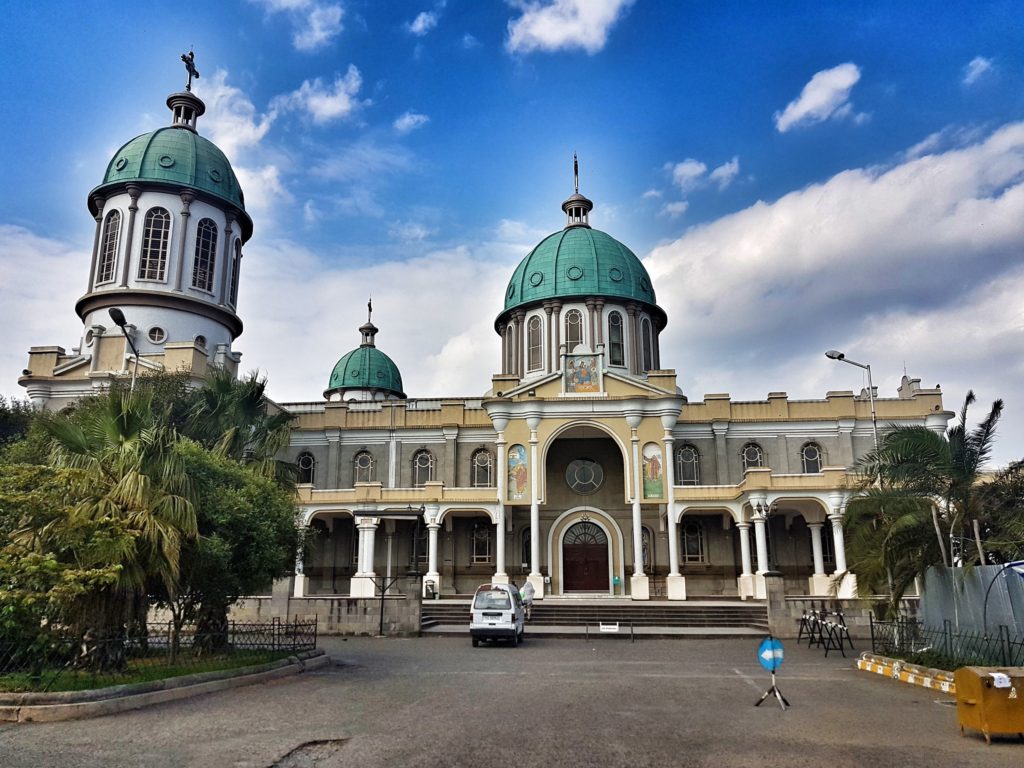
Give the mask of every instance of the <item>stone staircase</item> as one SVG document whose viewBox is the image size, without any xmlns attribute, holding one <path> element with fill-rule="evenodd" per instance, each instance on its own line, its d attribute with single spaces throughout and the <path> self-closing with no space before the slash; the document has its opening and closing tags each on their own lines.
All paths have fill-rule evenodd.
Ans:
<svg viewBox="0 0 1024 768">
<path fill-rule="evenodd" d="M 763 602 L 721 599 L 678 602 L 658 601 L 633 601 L 618 599 L 594 599 L 548 598 L 534 603 L 531 620 L 528 624 L 529 634 L 576 634 L 584 632 L 589 627 L 592 633 L 600 623 L 619 623 L 624 630 L 631 625 L 639 634 L 702 637 L 768 633 L 767 609 Z M 423 601 L 421 631 L 431 634 L 468 634 L 470 601 L 468 597 Z"/>
</svg>

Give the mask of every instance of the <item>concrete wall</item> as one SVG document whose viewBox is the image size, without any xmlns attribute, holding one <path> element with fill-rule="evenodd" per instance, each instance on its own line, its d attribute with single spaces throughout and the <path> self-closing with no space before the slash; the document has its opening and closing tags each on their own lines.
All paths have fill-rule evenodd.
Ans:
<svg viewBox="0 0 1024 768">
<path fill-rule="evenodd" d="M 813 610 L 842 611 L 851 636 L 854 640 L 870 641 L 870 615 L 879 601 L 871 598 L 845 599 L 798 597 L 786 597 L 780 587 L 775 586 L 776 578 L 768 577 L 768 602 L 769 624 L 771 630 L 777 637 L 795 639 L 798 634 L 800 619 L 804 612 Z M 904 598 L 901 602 L 901 611 L 906 617 L 917 618 L 919 611 L 919 598 Z"/>
</svg>

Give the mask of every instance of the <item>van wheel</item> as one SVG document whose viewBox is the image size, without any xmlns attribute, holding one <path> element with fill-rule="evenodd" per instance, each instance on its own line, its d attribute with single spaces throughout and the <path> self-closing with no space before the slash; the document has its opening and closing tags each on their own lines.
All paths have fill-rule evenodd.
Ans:
<svg viewBox="0 0 1024 768">
<path fill-rule="evenodd" d="M 476 637 L 471 637 L 472 645 L 475 648 L 479 646 L 479 639 Z"/>
</svg>

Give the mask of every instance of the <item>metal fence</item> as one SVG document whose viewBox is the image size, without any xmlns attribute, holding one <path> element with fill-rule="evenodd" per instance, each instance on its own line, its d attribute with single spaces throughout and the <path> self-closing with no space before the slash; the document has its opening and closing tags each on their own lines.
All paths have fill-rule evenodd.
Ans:
<svg viewBox="0 0 1024 768">
<path fill-rule="evenodd" d="M 1013 634 L 1006 625 L 999 625 L 988 632 L 969 630 L 955 630 L 951 621 L 946 619 L 942 628 L 928 627 L 914 619 L 901 618 L 895 621 L 876 621 L 872 614 L 870 624 L 873 653 L 902 659 L 906 661 L 949 670 L 964 666 L 1024 666 L 1024 637 Z"/>
<path fill-rule="evenodd" d="M 80 690 L 151 681 L 188 674 L 221 670 L 271 662 L 297 652 L 316 649 L 317 643 L 317 619 L 283 621 L 276 618 L 269 622 L 255 623 L 230 622 L 224 632 L 199 633 L 193 625 L 175 630 L 173 623 L 149 624 L 141 631 L 116 637 L 97 638 L 87 634 L 83 637 L 73 637 L 54 631 L 21 641 L 6 641 L 0 636 L 0 692 L 53 691 Z"/>
</svg>

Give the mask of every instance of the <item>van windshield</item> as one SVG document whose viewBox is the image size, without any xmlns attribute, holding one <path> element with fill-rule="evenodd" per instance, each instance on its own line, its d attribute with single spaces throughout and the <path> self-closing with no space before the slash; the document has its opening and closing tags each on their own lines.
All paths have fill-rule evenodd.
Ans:
<svg viewBox="0 0 1024 768">
<path fill-rule="evenodd" d="M 476 595 L 474 607 L 479 610 L 507 610 L 511 608 L 511 602 L 509 597 L 509 593 L 502 590 L 493 590 L 491 591 L 480 592 Z"/>
</svg>

